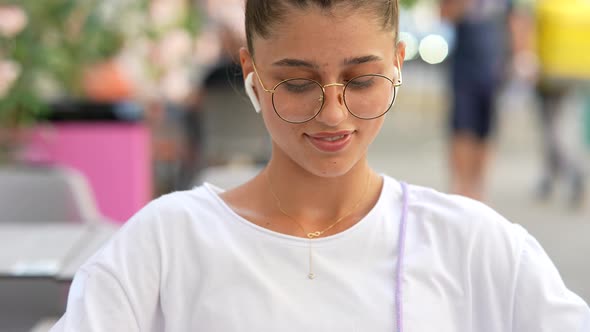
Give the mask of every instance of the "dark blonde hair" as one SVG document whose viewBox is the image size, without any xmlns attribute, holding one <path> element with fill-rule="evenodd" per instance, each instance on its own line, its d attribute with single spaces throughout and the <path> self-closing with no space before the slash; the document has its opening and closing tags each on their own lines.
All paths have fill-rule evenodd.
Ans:
<svg viewBox="0 0 590 332">
<path fill-rule="evenodd" d="M 392 31 L 396 42 L 398 37 L 399 11 L 398 0 L 247 0 L 245 12 L 245 26 L 248 49 L 253 55 L 253 39 L 255 35 L 264 38 L 269 37 L 273 25 L 282 20 L 289 12 L 289 8 L 306 9 L 312 6 L 328 12 L 336 7 L 347 7 L 353 10 L 362 10 L 374 15 L 376 19 L 380 20 L 384 30 Z"/>
</svg>

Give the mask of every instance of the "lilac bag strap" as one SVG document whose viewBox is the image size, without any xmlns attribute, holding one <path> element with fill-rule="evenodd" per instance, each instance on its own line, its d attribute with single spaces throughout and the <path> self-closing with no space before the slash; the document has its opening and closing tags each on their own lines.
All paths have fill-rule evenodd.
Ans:
<svg viewBox="0 0 590 332">
<path fill-rule="evenodd" d="M 396 269 L 395 301 L 397 332 L 403 332 L 403 303 L 402 280 L 404 263 L 405 251 L 406 227 L 408 208 L 408 185 L 401 181 L 402 193 L 402 209 L 399 228 L 398 243 L 398 257 Z"/>
</svg>

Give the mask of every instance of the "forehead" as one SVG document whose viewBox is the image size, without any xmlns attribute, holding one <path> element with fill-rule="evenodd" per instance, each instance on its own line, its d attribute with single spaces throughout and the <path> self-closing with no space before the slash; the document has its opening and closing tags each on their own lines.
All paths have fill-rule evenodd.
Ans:
<svg viewBox="0 0 590 332">
<path fill-rule="evenodd" d="M 262 62 L 272 62 L 282 58 L 293 58 L 313 61 L 320 66 L 324 66 L 334 63 L 339 63 L 345 59 L 358 56 L 375 55 L 385 59 L 393 57 L 395 44 L 393 32 L 384 30 L 378 17 L 368 12 L 362 11 L 353 11 L 342 9 L 334 9 L 328 12 L 315 8 L 310 8 L 305 10 L 293 9 L 286 14 L 285 18 L 271 27 L 270 35 L 266 38 L 255 36 L 253 40 L 253 45 L 257 63 Z"/>
</svg>

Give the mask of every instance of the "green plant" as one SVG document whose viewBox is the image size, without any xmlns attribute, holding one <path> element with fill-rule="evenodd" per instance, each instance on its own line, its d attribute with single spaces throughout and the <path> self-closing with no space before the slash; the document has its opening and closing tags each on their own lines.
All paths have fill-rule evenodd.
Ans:
<svg viewBox="0 0 590 332">
<path fill-rule="evenodd" d="M 400 6 L 408 8 L 414 6 L 419 0 L 400 0 Z"/>
<path fill-rule="evenodd" d="M 0 164 L 11 160 L 13 153 L 22 142 L 25 127 L 43 118 L 51 102 L 61 99 L 79 99 L 85 97 L 81 83 L 88 68 L 112 59 L 125 47 L 133 44 L 128 41 L 145 40 L 155 45 L 171 31 L 184 30 L 194 37 L 198 32 L 200 18 L 195 1 L 187 0 L 0 0 Z M 7 33 L 5 13 L 14 9 L 27 19 L 25 26 Z M 137 60 L 142 62 L 147 75 L 157 80 L 158 68 L 139 56 Z M 176 6 L 170 15 L 170 4 Z M 6 67 L 13 71 L 6 76 Z"/>
<path fill-rule="evenodd" d="M 33 122 L 47 107 L 47 91 L 48 87 L 55 93 L 69 97 L 81 97 L 82 92 L 80 82 L 83 72 L 88 65 L 113 57 L 119 50 L 125 41 L 125 17 L 129 12 L 145 10 L 146 1 L 56 0 L 14 0 L 1 2 L 0 6 L 19 6 L 26 14 L 28 23 L 21 32 L 14 36 L 0 36 L 0 60 L 5 59 L 17 64 L 20 69 L 20 74 L 4 97 L 0 99 L 0 126 L 13 126 Z"/>
</svg>

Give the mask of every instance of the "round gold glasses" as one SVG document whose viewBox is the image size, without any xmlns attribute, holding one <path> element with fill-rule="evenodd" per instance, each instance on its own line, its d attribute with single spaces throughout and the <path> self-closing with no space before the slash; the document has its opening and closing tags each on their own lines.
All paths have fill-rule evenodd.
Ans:
<svg viewBox="0 0 590 332">
<path fill-rule="evenodd" d="M 370 120 L 383 116 L 391 109 L 395 101 L 398 89 L 402 84 L 401 70 L 399 78 L 395 81 L 386 76 L 378 74 L 369 74 L 357 76 L 343 83 L 333 83 L 324 85 L 312 79 L 296 78 L 283 80 L 270 89 L 266 89 L 254 64 L 254 69 L 263 88 L 266 92 L 272 94 L 272 102 L 275 113 L 284 121 L 296 124 L 307 122 L 315 118 L 321 111 L 325 103 L 325 92 L 327 87 L 343 87 L 342 99 L 347 110 L 354 116 L 360 119 Z"/>
</svg>

